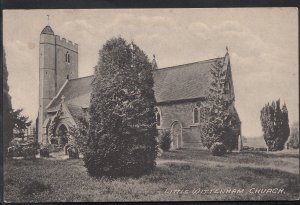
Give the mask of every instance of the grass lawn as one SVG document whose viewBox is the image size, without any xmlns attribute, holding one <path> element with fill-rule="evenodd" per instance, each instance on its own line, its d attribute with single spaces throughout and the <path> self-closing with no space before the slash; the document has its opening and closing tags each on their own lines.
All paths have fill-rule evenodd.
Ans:
<svg viewBox="0 0 300 205">
<path fill-rule="evenodd" d="M 267 153 L 232 153 L 222 157 L 211 156 L 206 150 L 188 149 L 183 149 L 164 153 L 157 161 L 157 166 L 153 173 L 137 178 L 121 178 L 112 180 L 107 178 L 93 178 L 88 175 L 81 159 L 69 160 L 37 159 L 33 161 L 21 160 L 11 160 L 6 163 L 4 168 L 5 184 L 4 197 L 6 202 L 52 202 L 75 201 L 141 201 L 206 200 L 290 200 L 299 198 L 299 154 L 297 149 L 294 153 L 281 153 L 277 154 Z M 268 192 L 264 189 L 272 189 L 271 193 L 254 193 L 255 191 Z"/>
</svg>

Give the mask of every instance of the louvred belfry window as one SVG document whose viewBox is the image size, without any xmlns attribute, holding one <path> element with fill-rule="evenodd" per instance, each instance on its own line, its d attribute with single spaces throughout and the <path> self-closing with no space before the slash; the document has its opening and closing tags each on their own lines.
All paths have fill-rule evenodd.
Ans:
<svg viewBox="0 0 300 205">
<path fill-rule="evenodd" d="M 65 54 L 65 59 L 67 63 L 70 63 L 70 56 L 68 52 Z"/>
</svg>

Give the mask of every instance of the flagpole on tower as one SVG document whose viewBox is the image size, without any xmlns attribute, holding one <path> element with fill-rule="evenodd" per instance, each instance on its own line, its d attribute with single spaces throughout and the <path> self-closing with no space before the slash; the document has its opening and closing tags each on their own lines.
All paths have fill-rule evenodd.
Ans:
<svg viewBox="0 0 300 205">
<path fill-rule="evenodd" d="M 47 14 L 48 22 L 48 26 L 49 24 L 49 16 L 51 15 Z"/>
</svg>

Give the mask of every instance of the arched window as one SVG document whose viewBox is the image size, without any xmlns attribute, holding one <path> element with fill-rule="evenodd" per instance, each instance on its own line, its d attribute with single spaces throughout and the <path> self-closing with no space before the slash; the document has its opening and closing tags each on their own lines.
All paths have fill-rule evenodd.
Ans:
<svg viewBox="0 0 300 205">
<path fill-rule="evenodd" d="M 157 126 L 161 126 L 161 114 L 160 109 L 156 107 L 155 109 L 156 117 L 156 124 Z"/>
<path fill-rule="evenodd" d="M 230 86 L 229 82 L 226 82 L 224 86 L 224 94 L 229 94 L 230 90 Z"/>
<path fill-rule="evenodd" d="M 65 56 L 65 59 L 67 63 L 70 63 L 70 56 L 68 52 L 68 50 Z"/>
<path fill-rule="evenodd" d="M 156 114 L 157 126 L 160 126 L 161 124 L 161 117 L 159 112 Z"/>
<path fill-rule="evenodd" d="M 199 123 L 199 109 L 198 108 L 194 108 L 193 113 L 193 122 L 196 123 L 194 124 Z"/>
</svg>

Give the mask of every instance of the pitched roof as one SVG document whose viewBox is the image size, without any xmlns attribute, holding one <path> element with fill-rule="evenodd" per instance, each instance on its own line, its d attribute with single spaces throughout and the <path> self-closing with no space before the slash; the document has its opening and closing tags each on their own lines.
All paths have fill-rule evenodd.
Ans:
<svg viewBox="0 0 300 205">
<path fill-rule="evenodd" d="M 61 101 L 61 97 L 64 96 L 64 100 L 66 104 L 72 104 L 76 106 L 79 106 L 84 108 L 89 107 L 90 101 L 90 94 L 92 90 L 92 88 L 91 83 L 93 79 L 93 74 L 92 76 L 88 76 L 80 78 L 72 79 L 71 79 L 64 85 L 59 93 L 53 99 L 49 104 L 47 110 L 49 112 L 56 111 Z"/>
<path fill-rule="evenodd" d="M 158 69 L 153 72 L 154 84 L 154 90 L 157 103 L 174 101 L 199 98 L 205 96 L 205 91 L 207 91 L 211 80 L 211 74 L 210 72 L 211 64 L 220 58 L 213 59 L 202 61 L 181 65 L 159 69 Z"/>
<path fill-rule="evenodd" d="M 47 34 L 54 35 L 54 33 L 52 29 L 48 24 L 42 31 L 41 34 Z"/>
<path fill-rule="evenodd" d="M 225 59 L 223 58 L 218 58 L 202 61 L 181 65 L 157 69 L 153 71 L 154 87 L 153 87 L 157 103 L 185 100 L 198 98 L 205 97 L 205 94 L 209 87 L 211 80 L 211 75 L 210 70 L 212 63 L 219 59 Z M 85 108 L 89 107 L 90 101 L 90 96 L 92 89 L 91 85 L 94 75 L 80 78 L 74 79 L 69 80 L 53 100 L 49 104 L 47 109 L 49 113 L 50 112 L 56 111 L 60 102 L 63 95 L 66 103 Z"/>
<path fill-rule="evenodd" d="M 82 107 L 76 105 L 68 104 L 67 105 L 67 106 L 69 110 L 70 113 L 77 124 L 78 124 L 79 121 L 80 123 L 80 118 L 84 118 L 86 117 L 84 112 L 82 108 Z"/>
</svg>

